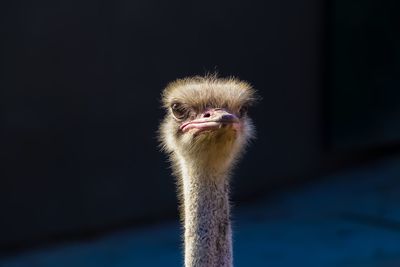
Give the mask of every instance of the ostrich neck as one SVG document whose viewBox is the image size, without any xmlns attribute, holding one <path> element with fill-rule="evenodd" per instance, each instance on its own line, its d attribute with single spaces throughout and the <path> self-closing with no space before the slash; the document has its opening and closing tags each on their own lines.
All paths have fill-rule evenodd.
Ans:
<svg viewBox="0 0 400 267">
<path fill-rule="evenodd" d="M 231 233 L 230 216 L 228 174 L 218 175 L 214 173 L 200 170 L 190 172 L 183 169 L 182 174 L 184 217 L 185 267 L 232 267 L 232 250 Z"/>
</svg>

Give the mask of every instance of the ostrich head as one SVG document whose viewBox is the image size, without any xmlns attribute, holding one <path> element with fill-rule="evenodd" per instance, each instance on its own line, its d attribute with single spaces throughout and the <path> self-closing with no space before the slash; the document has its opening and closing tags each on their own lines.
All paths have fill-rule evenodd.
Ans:
<svg viewBox="0 0 400 267">
<path fill-rule="evenodd" d="M 244 146 L 253 135 L 253 126 L 251 120 L 247 115 L 247 109 L 256 99 L 255 92 L 248 83 L 232 78 L 218 78 L 214 76 L 198 77 L 179 79 L 169 84 L 164 91 L 162 97 L 163 105 L 167 111 L 166 116 L 160 127 L 161 142 L 165 150 L 170 154 L 176 172 L 181 172 L 182 165 L 189 165 L 190 169 L 199 172 L 207 171 L 217 176 L 228 171 L 243 150 Z"/>
</svg>

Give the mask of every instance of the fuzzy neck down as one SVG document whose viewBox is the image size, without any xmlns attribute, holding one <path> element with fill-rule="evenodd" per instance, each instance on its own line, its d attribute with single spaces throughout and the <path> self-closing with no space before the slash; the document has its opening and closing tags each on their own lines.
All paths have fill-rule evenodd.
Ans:
<svg viewBox="0 0 400 267">
<path fill-rule="evenodd" d="M 197 169 L 197 171 L 192 171 L 182 168 L 181 179 L 183 192 L 184 224 L 185 262 L 185 267 L 232 267 L 232 247 L 230 217 L 229 192 L 229 178 L 227 174 L 223 175 L 211 170 Z"/>
</svg>

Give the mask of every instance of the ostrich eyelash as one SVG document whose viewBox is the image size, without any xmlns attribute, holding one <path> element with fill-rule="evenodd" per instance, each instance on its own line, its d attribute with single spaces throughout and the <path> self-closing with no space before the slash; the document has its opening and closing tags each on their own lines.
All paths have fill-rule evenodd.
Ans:
<svg viewBox="0 0 400 267">
<path fill-rule="evenodd" d="M 178 120 L 183 120 L 187 117 L 188 113 L 187 107 L 186 109 L 181 103 L 173 103 L 171 106 L 171 111 L 174 118 Z"/>
</svg>

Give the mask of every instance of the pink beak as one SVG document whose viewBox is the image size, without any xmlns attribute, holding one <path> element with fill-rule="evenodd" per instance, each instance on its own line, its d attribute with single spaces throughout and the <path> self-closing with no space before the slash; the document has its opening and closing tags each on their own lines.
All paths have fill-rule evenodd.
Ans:
<svg viewBox="0 0 400 267">
<path fill-rule="evenodd" d="M 209 109 L 202 113 L 199 119 L 197 119 L 183 123 L 180 128 L 184 133 L 192 129 L 197 129 L 199 132 L 209 130 L 215 130 L 228 125 L 232 125 L 236 129 L 240 124 L 240 119 L 235 115 L 230 113 L 223 109 L 219 108 L 215 108 L 213 109 Z"/>
</svg>

